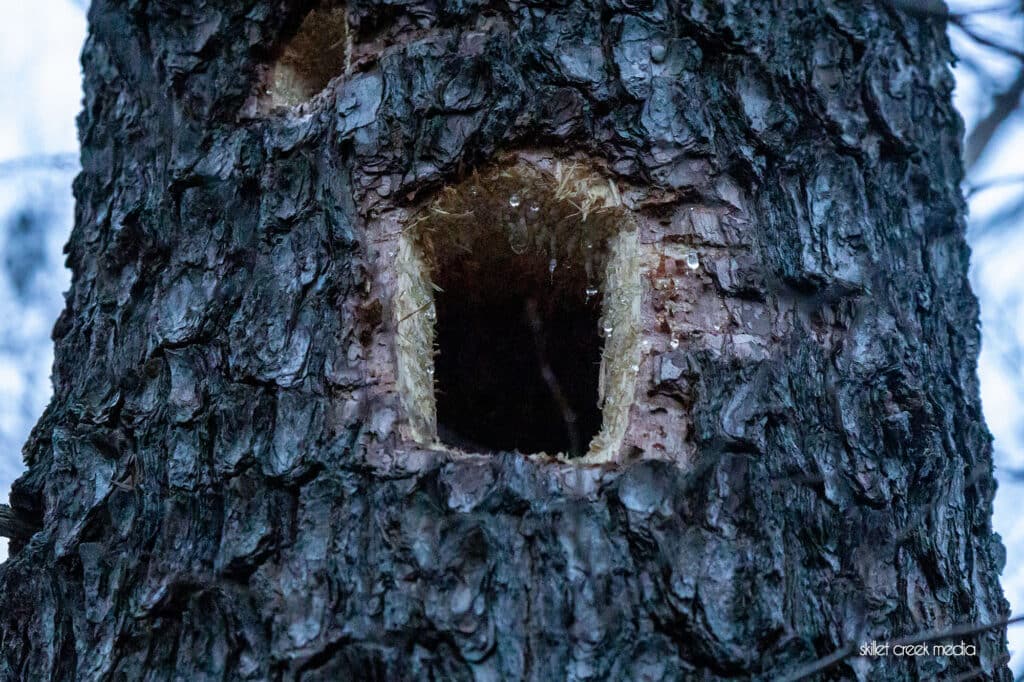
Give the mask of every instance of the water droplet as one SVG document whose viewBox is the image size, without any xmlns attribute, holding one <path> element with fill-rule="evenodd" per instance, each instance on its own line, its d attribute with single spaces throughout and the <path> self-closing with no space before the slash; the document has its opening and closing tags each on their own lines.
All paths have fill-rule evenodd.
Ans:
<svg viewBox="0 0 1024 682">
<path fill-rule="evenodd" d="M 509 224 L 507 228 L 509 246 L 517 255 L 525 252 L 529 244 L 527 228 L 523 224 Z"/>
<path fill-rule="evenodd" d="M 435 368 L 431 366 L 426 368 L 426 371 L 429 376 L 433 376 L 435 372 Z"/>
<path fill-rule="evenodd" d="M 640 348 L 643 353 L 646 354 L 650 352 L 652 348 L 652 344 L 650 340 L 644 339 L 640 344 Z"/>
<path fill-rule="evenodd" d="M 426 311 L 426 315 L 427 319 L 432 321 L 436 320 L 436 312 L 433 307 L 429 307 Z"/>
<path fill-rule="evenodd" d="M 395 250 L 389 250 L 388 253 L 388 257 L 392 259 L 396 257 L 397 253 Z"/>
<path fill-rule="evenodd" d="M 630 367 L 631 372 L 636 373 L 638 373 L 639 369 L 639 365 L 634 363 Z"/>
<path fill-rule="evenodd" d="M 672 287 L 674 281 L 669 278 L 654 278 L 653 285 L 655 289 L 660 291 L 664 291 Z"/>
<path fill-rule="evenodd" d="M 532 202 L 528 207 L 528 213 L 529 217 L 533 218 L 539 215 L 541 209 L 540 204 L 536 202 Z"/>
<path fill-rule="evenodd" d="M 521 199 L 520 195 L 513 193 L 509 198 L 509 205 L 513 208 L 518 208 L 521 203 Z"/>
<path fill-rule="evenodd" d="M 551 258 L 549 262 L 549 267 L 548 265 L 549 273 L 553 273 L 557 267 L 557 259 L 553 258 Z"/>
<path fill-rule="evenodd" d="M 480 188 L 479 187 L 475 185 L 471 185 L 469 189 L 469 194 L 474 197 L 479 196 L 480 192 Z"/>
<path fill-rule="evenodd" d="M 585 294 L 588 301 L 594 296 L 598 293 L 598 289 L 593 286 L 588 286 L 585 291 Z"/>
<path fill-rule="evenodd" d="M 609 336 L 614 330 L 613 326 L 607 323 L 603 326 L 602 330 L 605 336 Z"/>
<path fill-rule="evenodd" d="M 661 44 L 655 44 L 651 46 L 650 51 L 651 58 L 654 62 L 659 63 L 663 61 L 666 58 L 667 52 L 665 45 Z"/>
<path fill-rule="evenodd" d="M 671 350 L 676 350 L 679 346 L 679 340 L 675 337 L 673 336 L 669 342 L 669 346 Z"/>
<path fill-rule="evenodd" d="M 700 265 L 699 257 L 696 251 L 691 251 L 686 254 L 685 261 L 687 267 L 692 271 L 697 269 Z"/>
</svg>

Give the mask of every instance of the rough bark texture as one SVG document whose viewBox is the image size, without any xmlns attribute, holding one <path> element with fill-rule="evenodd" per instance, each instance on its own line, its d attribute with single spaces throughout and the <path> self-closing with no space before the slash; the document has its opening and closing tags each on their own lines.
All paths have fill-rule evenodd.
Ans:
<svg viewBox="0 0 1024 682">
<path fill-rule="evenodd" d="M 354 1 L 347 9 L 361 60 L 301 112 L 261 114 L 250 94 L 309 8 L 280 0 L 94 0 L 84 54 L 85 88 L 77 218 L 68 249 L 74 282 L 56 330 L 55 395 L 24 450 L 29 467 L 12 492 L 12 516 L 21 528 L 40 528 L 0 570 L 0 675 L 5 679 L 772 679 L 856 640 L 887 640 L 924 629 L 998 620 L 1008 613 L 997 580 L 1004 551 L 991 529 L 992 463 L 975 374 L 978 311 L 966 277 L 959 120 L 951 105 L 950 55 L 941 23 L 872 2 L 595 2 Z M 373 390 L 365 345 L 386 321 L 372 295 L 367 225 L 380 212 L 422 197 L 499 152 L 535 145 L 589 154 L 622 184 L 659 189 L 667 206 L 721 206 L 732 219 L 686 227 L 693 239 L 720 249 L 706 268 L 720 298 L 763 312 L 766 352 L 746 352 L 738 331 L 716 347 L 694 336 L 662 354 L 663 368 L 652 388 L 686 405 L 691 460 L 583 467 L 504 454 L 460 458 L 399 444 L 393 422 L 402 418 L 395 398 Z M 825 672 L 828 679 L 937 679 L 980 667 L 982 679 L 1008 680 L 1003 630 L 973 636 L 977 657 L 851 659 Z"/>
</svg>

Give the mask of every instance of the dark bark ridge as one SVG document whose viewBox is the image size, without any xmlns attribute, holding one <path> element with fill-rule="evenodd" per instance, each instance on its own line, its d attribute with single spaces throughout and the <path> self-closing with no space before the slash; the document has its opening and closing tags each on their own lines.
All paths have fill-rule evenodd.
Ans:
<svg viewBox="0 0 1024 682">
<path fill-rule="evenodd" d="M 955 624 L 995 622 L 1008 614 L 998 583 L 1003 548 L 991 529 L 992 463 L 975 374 L 978 310 L 966 276 L 959 119 L 951 105 L 950 55 L 941 23 L 871 3 L 664 3 L 624 0 L 570 3 L 350 3 L 347 14 L 356 42 L 380 46 L 298 111 L 263 114 L 252 102 L 260 78 L 309 8 L 282 1 L 94 1 L 84 54 L 85 88 L 76 224 L 67 250 L 74 281 L 55 334 L 54 397 L 24 449 L 29 469 L 13 488 L 10 515 L 36 531 L 0 570 L 0 676 L 4 679 L 771 679 L 861 639 L 885 640 Z M 462 458 L 397 442 L 398 398 L 375 389 L 376 339 L 388 316 L 372 293 L 374 255 L 366 227 L 394 208 L 412 205 L 499 152 L 539 145 L 600 160 L 610 178 L 661 193 L 666 217 L 690 203 L 722 208 L 722 220 L 685 223 L 687 237 L 721 254 L 706 267 L 710 285 L 742 326 L 763 320 L 766 352 L 717 351 L 695 335 L 663 353 L 654 391 L 688 406 L 687 459 L 585 467 L 509 454 Z M 980 668 L 982 679 L 1008 680 L 1003 629 L 973 635 L 977 657 L 849 659 L 829 672 L 837 678 L 932 679 Z"/>
</svg>

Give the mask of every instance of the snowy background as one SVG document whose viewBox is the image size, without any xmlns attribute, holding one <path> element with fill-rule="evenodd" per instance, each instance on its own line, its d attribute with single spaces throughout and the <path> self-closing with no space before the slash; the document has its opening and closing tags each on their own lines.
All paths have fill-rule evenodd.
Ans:
<svg viewBox="0 0 1024 682">
<path fill-rule="evenodd" d="M 0 27 L 0 88 L 6 104 L 0 108 L 0 500 L 5 500 L 11 483 L 22 471 L 21 446 L 50 397 L 51 329 L 61 309 L 70 274 L 63 266 L 62 248 L 74 221 L 71 183 L 77 170 L 77 140 L 74 119 L 81 105 L 79 53 L 85 34 L 84 0 L 3 0 L 4 15 Z M 995 441 L 999 485 L 994 523 L 1007 545 L 1008 560 L 1002 583 L 1015 613 L 1024 613 L 1024 516 L 1019 513 L 1019 501 L 1024 498 L 1024 240 L 1024 21 L 1021 0 L 975 0 L 951 3 L 950 35 L 958 56 L 956 102 L 966 121 L 968 178 L 965 188 L 971 203 L 969 238 L 973 249 L 972 282 L 981 301 L 983 344 L 979 370 L 986 416 Z M 1014 669 L 1024 671 L 1024 625 L 1009 631 Z M 0 540 L 0 560 L 6 557 L 6 541 Z"/>
<path fill-rule="evenodd" d="M 75 118 L 81 107 L 81 76 L 78 58 L 87 28 L 82 5 L 64 0 L 2 1 L 3 18 L 0 23 L 0 92 L 4 93 L 0 113 L 0 501 L 6 502 L 11 482 L 22 472 L 21 446 L 51 395 L 50 371 L 53 357 L 50 331 L 63 306 L 63 292 L 69 288 L 70 273 L 65 269 L 62 249 L 73 223 L 72 181 L 78 169 Z M 0 558 L 6 558 L 6 540 L 0 538 Z"/>
</svg>

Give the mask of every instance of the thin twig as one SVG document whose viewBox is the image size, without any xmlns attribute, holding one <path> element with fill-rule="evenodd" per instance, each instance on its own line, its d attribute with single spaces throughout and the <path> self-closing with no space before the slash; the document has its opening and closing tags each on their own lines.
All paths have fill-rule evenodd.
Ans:
<svg viewBox="0 0 1024 682">
<path fill-rule="evenodd" d="M 857 642 L 851 642 L 833 653 L 801 668 L 798 669 L 789 675 L 781 677 L 779 682 L 796 682 L 823 671 L 841 662 L 856 652 L 857 646 Z"/>
<path fill-rule="evenodd" d="M 912 646 L 931 642 L 952 637 L 963 637 L 978 634 L 1024 621 L 1024 615 L 1018 615 L 988 624 L 966 624 L 941 630 L 928 630 L 895 640 L 889 643 L 894 647 L 901 646 Z M 855 655 L 858 649 L 857 644 L 854 640 L 848 643 L 833 653 L 798 669 L 789 675 L 779 678 L 785 682 L 797 682 L 838 664 Z"/>
<path fill-rule="evenodd" d="M 416 309 L 407 314 L 402 317 L 397 321 L 396 326 L 415 315 L 427 309 L 434 301 L 428 301 Z"/>
<path fill-rule="evenodd" d="M 993 188 L 1009 185 L 1024 183 L 1024 175 L 1018 175 L 1016 176 L 1006 176 L 997 178 L 973 185 L 967 185 L 966 194 L 968 198 L 976 194 L 987 190 Z"/>
<path fill-rule="evenodd" d="M 28 171 L 40 170 L 69 171 L 78 169 L 79 160 L 77 152 L 66 152 L 62 153 L 30 155 L 8 159 L 0 161 L 0 175 L 16 174 Z"/>
<path fill-rule="evenodd" d="M 547 359 L 543 330 L 543 325 L 537 307 L 536 299 L 531 298 L 526 301 L 526 312 L 534 338 L 535 349 L 542 376 L 553 398 L 558 405 L 562 415 L 569 441 L 569 455 L 574 457 L 582 455 L 576 415 L 565 396 L 556 376 Z"/>
<path fill-rule="evenodd" d="M 1024 62 L 1024 51 L 1015 48 L 996 41 L 980 33 L 970 26 L 963 15 L 950 15 L 949 19 L 949 23 L 960 29 L 963 33 L 976 42 L 989 48 L 994 49 Z"/>
<path fill-rule="evenodd" d="M 927 643 L 952 637 L 964 637 L 983 633 L 996 628 L 1012 625 L 1024 621 L 1024 613 L 988 624 L 982 624 L 972 623 L 955 626 L 941 630 L 934 630 L 926 631 L 895 640 L 890 643 L 894 646 L 910 646 Z"/>
</svg>

